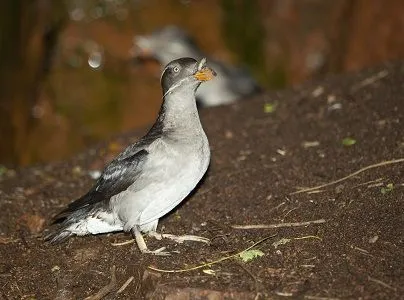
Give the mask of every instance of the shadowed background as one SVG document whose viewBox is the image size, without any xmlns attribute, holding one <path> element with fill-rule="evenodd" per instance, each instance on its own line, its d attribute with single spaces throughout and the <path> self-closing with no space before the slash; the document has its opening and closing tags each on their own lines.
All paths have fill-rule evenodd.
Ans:
<svg viewBox="0 0 404 300">
<path fill-rule="evenodd" d="M 79 151 L 85 147 L 119 132 L 147 127 L 156 117 L 161 101 L 161 90 L 159 84 L 160 66 L 151 62 L 141 66 L 134 64 L 130 56 L 133 37 L 137 34 L 147 34 L 156 29 L 172 24 L 180 26 L 190 33 L 205 52 L 221 60 L 246 66 L 266 89 L 278 89 L 331 73 L 338 73 L 361 69 L 388 60 L 404 58 L 404 2 L 399 0 L 382 1 L 374 0 L 261 0 L 198 0 L 190 1 L 169 0 L 74 0 L 62 1 L 40 0 L 13 0 L 0 3 L 0 164 L 13 166 L 60 159 Z"/>
</svg>

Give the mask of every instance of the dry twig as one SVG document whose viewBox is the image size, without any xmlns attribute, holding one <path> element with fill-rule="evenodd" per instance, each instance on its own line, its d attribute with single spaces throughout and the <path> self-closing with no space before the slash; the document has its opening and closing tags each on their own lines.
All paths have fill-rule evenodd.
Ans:
<svg viewBox="0 0 404 300">
<path fill-rule="evenodd" d="M 375 168 L 379 167 L 393 164 L 402 163 L 404 162 L 404 158 L 399 158 L 401 159 L 395 159 L 374 164 L 365 167 L 360 169 L 357 171 L 337 180 L 317 186 L 314 187 L 301 189 L 297 191 L 291 193 L 288 195 L 301 194 L 299 193 L 310 192 L 316 190 L 336 184 L 346 180 L 366 171 Z"/>
<path fill-rule="evenodd" d="M 132 244 L 134 243 L 135 239 L 129 239 L 131 240 L 123 241 L 124 242 L 111 243 L 112 246 L 121 246 L 125 245 Z"/>
<path fill-rule="evenodd" d="M 314 224 L 319 224 L 324 223 L 327 221 L 324 219 L 320 219 L 318 220 L 301 222 L 289 223 L 269 224 L 268 225 L 264 224 L 250 225 L 235 225 L 231 226 L 232 228 L 237 229 L 271 229 L 289 227 L 297 227 L 306 226 Z"/>
<path fill-rule="evenodd" d="M 111 279 L 110 283 L 102 288 L 95 294 L 84 299 L 87 300 L 99 300 L 106 296 L 107 295 L 115 288 L 116 284 L 116 276 L 115 272 L 116 268 L 114 264 L 111 268 Z"/>
<path fill-rule="evenodd" d="M 358 84 L 353 87 L 352 86 L 352 91 L 356 91 L 364 87 L 372 84 L 385 77 L 389 74 L 387 70 L 383 70 L 372 76 L 365 79 Z"/>
<path fill-rule="evenodd" d="M 395 291 L 397 291 L 397 289 L 380 280 L 373 278 L 369 276 L 368 275 L 368 280 L 374 282 L 383 286 L 388 289 Z"/>
<path fill-rule="evenodd" d="M 339 300 L 339 298 L 332 298 L 328 297 L 314 296 L 306 295 L 305 294 L 304 299 L 317 300 Z"/>
<path fill-rule="evenodd" d="M 249 270 L 240 262 L 237 262 L 237 265 L 242 269 L 253 279 L 254 283 L 255 291 L 256 295 L 254 299 L 259 299 L 259 298 L 261 295 L 260 291 L 259 293 L 260 288 L 260 284 L 256 276 Z"/>
<path fill-rule="evenodd" d="M 131 276 L 121 287 L 117 292 L 117 294 L 119 294 L 123 292 L 127 287 L 134 279 L 134 276 Z"/>
<path fill-rule="evenodd" d="M 187 272 L 200 269 L 206 267 L 216 264 L 221 262 L 238 256 L 245 251 L 247 251 L 253 248 L 262 243 L 270 238 L 271 238 L 277 235 L 271 235 L 260 240 L 249 247 L 235 254 L 229 256 L 223 257 L 217 260 L 199 265 L 189 268 L 185 269 L 171 270 L 160 269 L 150 266 L 148 268 L 155 271 L 166 273 L 180 273 Z"/>
</svg>

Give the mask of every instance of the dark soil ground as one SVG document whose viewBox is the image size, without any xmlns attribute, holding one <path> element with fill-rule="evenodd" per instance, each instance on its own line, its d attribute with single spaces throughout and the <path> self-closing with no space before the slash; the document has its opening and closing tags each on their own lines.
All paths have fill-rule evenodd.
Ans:
<svg viewBox="0 0 404 300">
<path fill-rule="evenodd" d="M 3 174 L 0 186 L 1 219 L 0 224 L 0 291 L 2 299 L 82 299 L 89 296 L 96 300 L 109 292 L 103 299 L 396 299 L 402 299 L 404 278 L 404 162 L 396 159 L 404 158 L 404 64 L 390 64 L 371 70 L 311 83 L 296 89 L 264 95 L 236 105 L 205 110 L 200 114 L 212 147 L 212 163 L 206 179 L 192 196 L 180 207 L 161 221 L 160 228 L 169 233 L 202 235 L 211 239 L 211 245 L 192 243 L 179 244 L 147 238 L 150 249 L 167 245 L 172 254 L 169 258 L 143 255 L 131 244 L 116 246 L 111 244 L 128 240 L 130 236 L 122 233 L 71 239 L 65 244 L 52 246 L 42 241 L 42 234 L 53 215 L 69 202 L 86 192 L 93 182 L 87 171 L 99 167 L 124 144 L 134 139 L 135 134 L 125 136 L 64 162 L 14 171 L 9 170 Z M 251 246 L 265 237 L 269 238 L 252 248 L 265 254 L 246 263 L 238 256 L 182 273 L 165 273 L 151 270 L 149 266 L 167 270 L 186 269 L 235 254 Z M 234 229 L 233 225 L 300 223 L 324 219 L 313 225 L 263 229 Z M 332 182 L 361 169 L 385 161 L 393 162 L 367 169 L 337 183 Z M 294 194 L 299 188 L 316 186 L 327 183 L 325 187 Z M 348 136 L 357 142 L 349 147 L 341 142 Z M 267 103 L 277 103 L 274 112 L 269 112 L 272 107 Z M 122 285 L 132 278 L 127 287 Z"/>
</svg>

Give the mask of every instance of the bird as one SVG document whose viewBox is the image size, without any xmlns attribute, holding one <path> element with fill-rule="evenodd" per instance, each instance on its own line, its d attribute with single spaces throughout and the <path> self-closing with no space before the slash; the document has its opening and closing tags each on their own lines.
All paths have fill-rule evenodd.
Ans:
<svg viewBox="0 0 404 300">
<path fill-rule="evenodd" d="M 262 87 L 256 81 L 245 69 L 233 66 L 211 58 L 208 58 L 210 65 L 219 75 L 217 79 L 201 86 L 196 95 L 198 106 L 202 107 L 206 107 L 230 104 L 242 99 L 245 99 L 263 91 Z M 148 35 L 139 35 L 134 37 L 131 53 L 135 61 L 140 61 L 150 58 L 157 60 L 162 66 L 166 65 L 169 61 L 185 56 L 200 59 L 207 56 L 200 50 L 198 46 L 192 38 L 187 32 L 176 26 L 170 25 L 157 30 Z"/>
<path fill-rule="evenodd" d="M 200 121 L 196 104 L 195 93 L 201 84 L 215 78 L 216 72 L 208 66 L 205 57 L 198 61 L 192 58 L 184 57 L 172 61 L 164 68 L 161 78 L 161 84 L 163 92 L 163 101 L 156 121 L 147 134 L 124 150 L 106 166 L 101 175 L 89 191 L 84 195 L 71 203 L 62 211 L 54 217 L 53 226 L 58 226 L 44 238 L 52 244 L 60 243 L 75 235 L 80 236 L 120 231 L 131 232 L 141 253 L 147 253 L 159 255 L 169 255 L 165 247 L 155 250 L 149 250 L 144 239 L 143 232 L 158 239 L 168 238 L 180 243 L 186 240 L 209 243 L 207 238 L 191 235 L 179 236 L 156 232 L 159 219 L 168 213 L 184 200 L 197 185 L 207 171 L 210 161 L 210 150 L 208 140 Z"/>
</svg>

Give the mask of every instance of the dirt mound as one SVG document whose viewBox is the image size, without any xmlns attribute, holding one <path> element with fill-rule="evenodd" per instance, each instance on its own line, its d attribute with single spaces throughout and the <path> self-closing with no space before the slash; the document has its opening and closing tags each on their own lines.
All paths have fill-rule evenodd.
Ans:
<svg viewBox="0 0 404 300">
<path fill-rule="evenodd" d="M 2 171 L 0 186 L 0 208 L 2 212 L 0 223 L 0 276 L 1 296 L 6 299 L 82 299 L 91 295 L 99 298 L 107 293 L 106 299 L 260 299 L 289 297 L 303 299 L 398 299 L 403 295 L 404 269 L 403 237 L 404 187 L 403 171 L 404 163 L 404 64 L 388 64 L 376 69 L 340 77 L 332 77 L 291 90 L 268 94 L 235 105 L 206 110 L 201 113 L 212 148 L 212 162 L 208 175 L 197 191 L 178 209 L 161 221 L 160 226 L 168 233 L 201 235 L 211 239 L 211 246 L 191 243 L 177 245 L 169 241 L 147 240 L 151 249 L 164 245 L 174 254 L 169 257 L 154 257 L 140 254 L 131 244 L 116 246 L 112 244 L 131 238 L 123 233 L 72 239 L 67 243 L 53 247 L 43 242 L 40 236 L 46 222 L 68 202 L 86 192 L 92 182 L 87 170 L 100 167 L 112 150 L 134 138 L 128 135 L 64 162 L 14 171 Z M 268 228 L 235 228 L 235 225 L 261 225 Z M 153 270 L 149 266 L 154 268 L 181 272 L 164 272 Z M 298 190 L 298 187 L 314 187 L 310 190 Z"/>
</svg>

